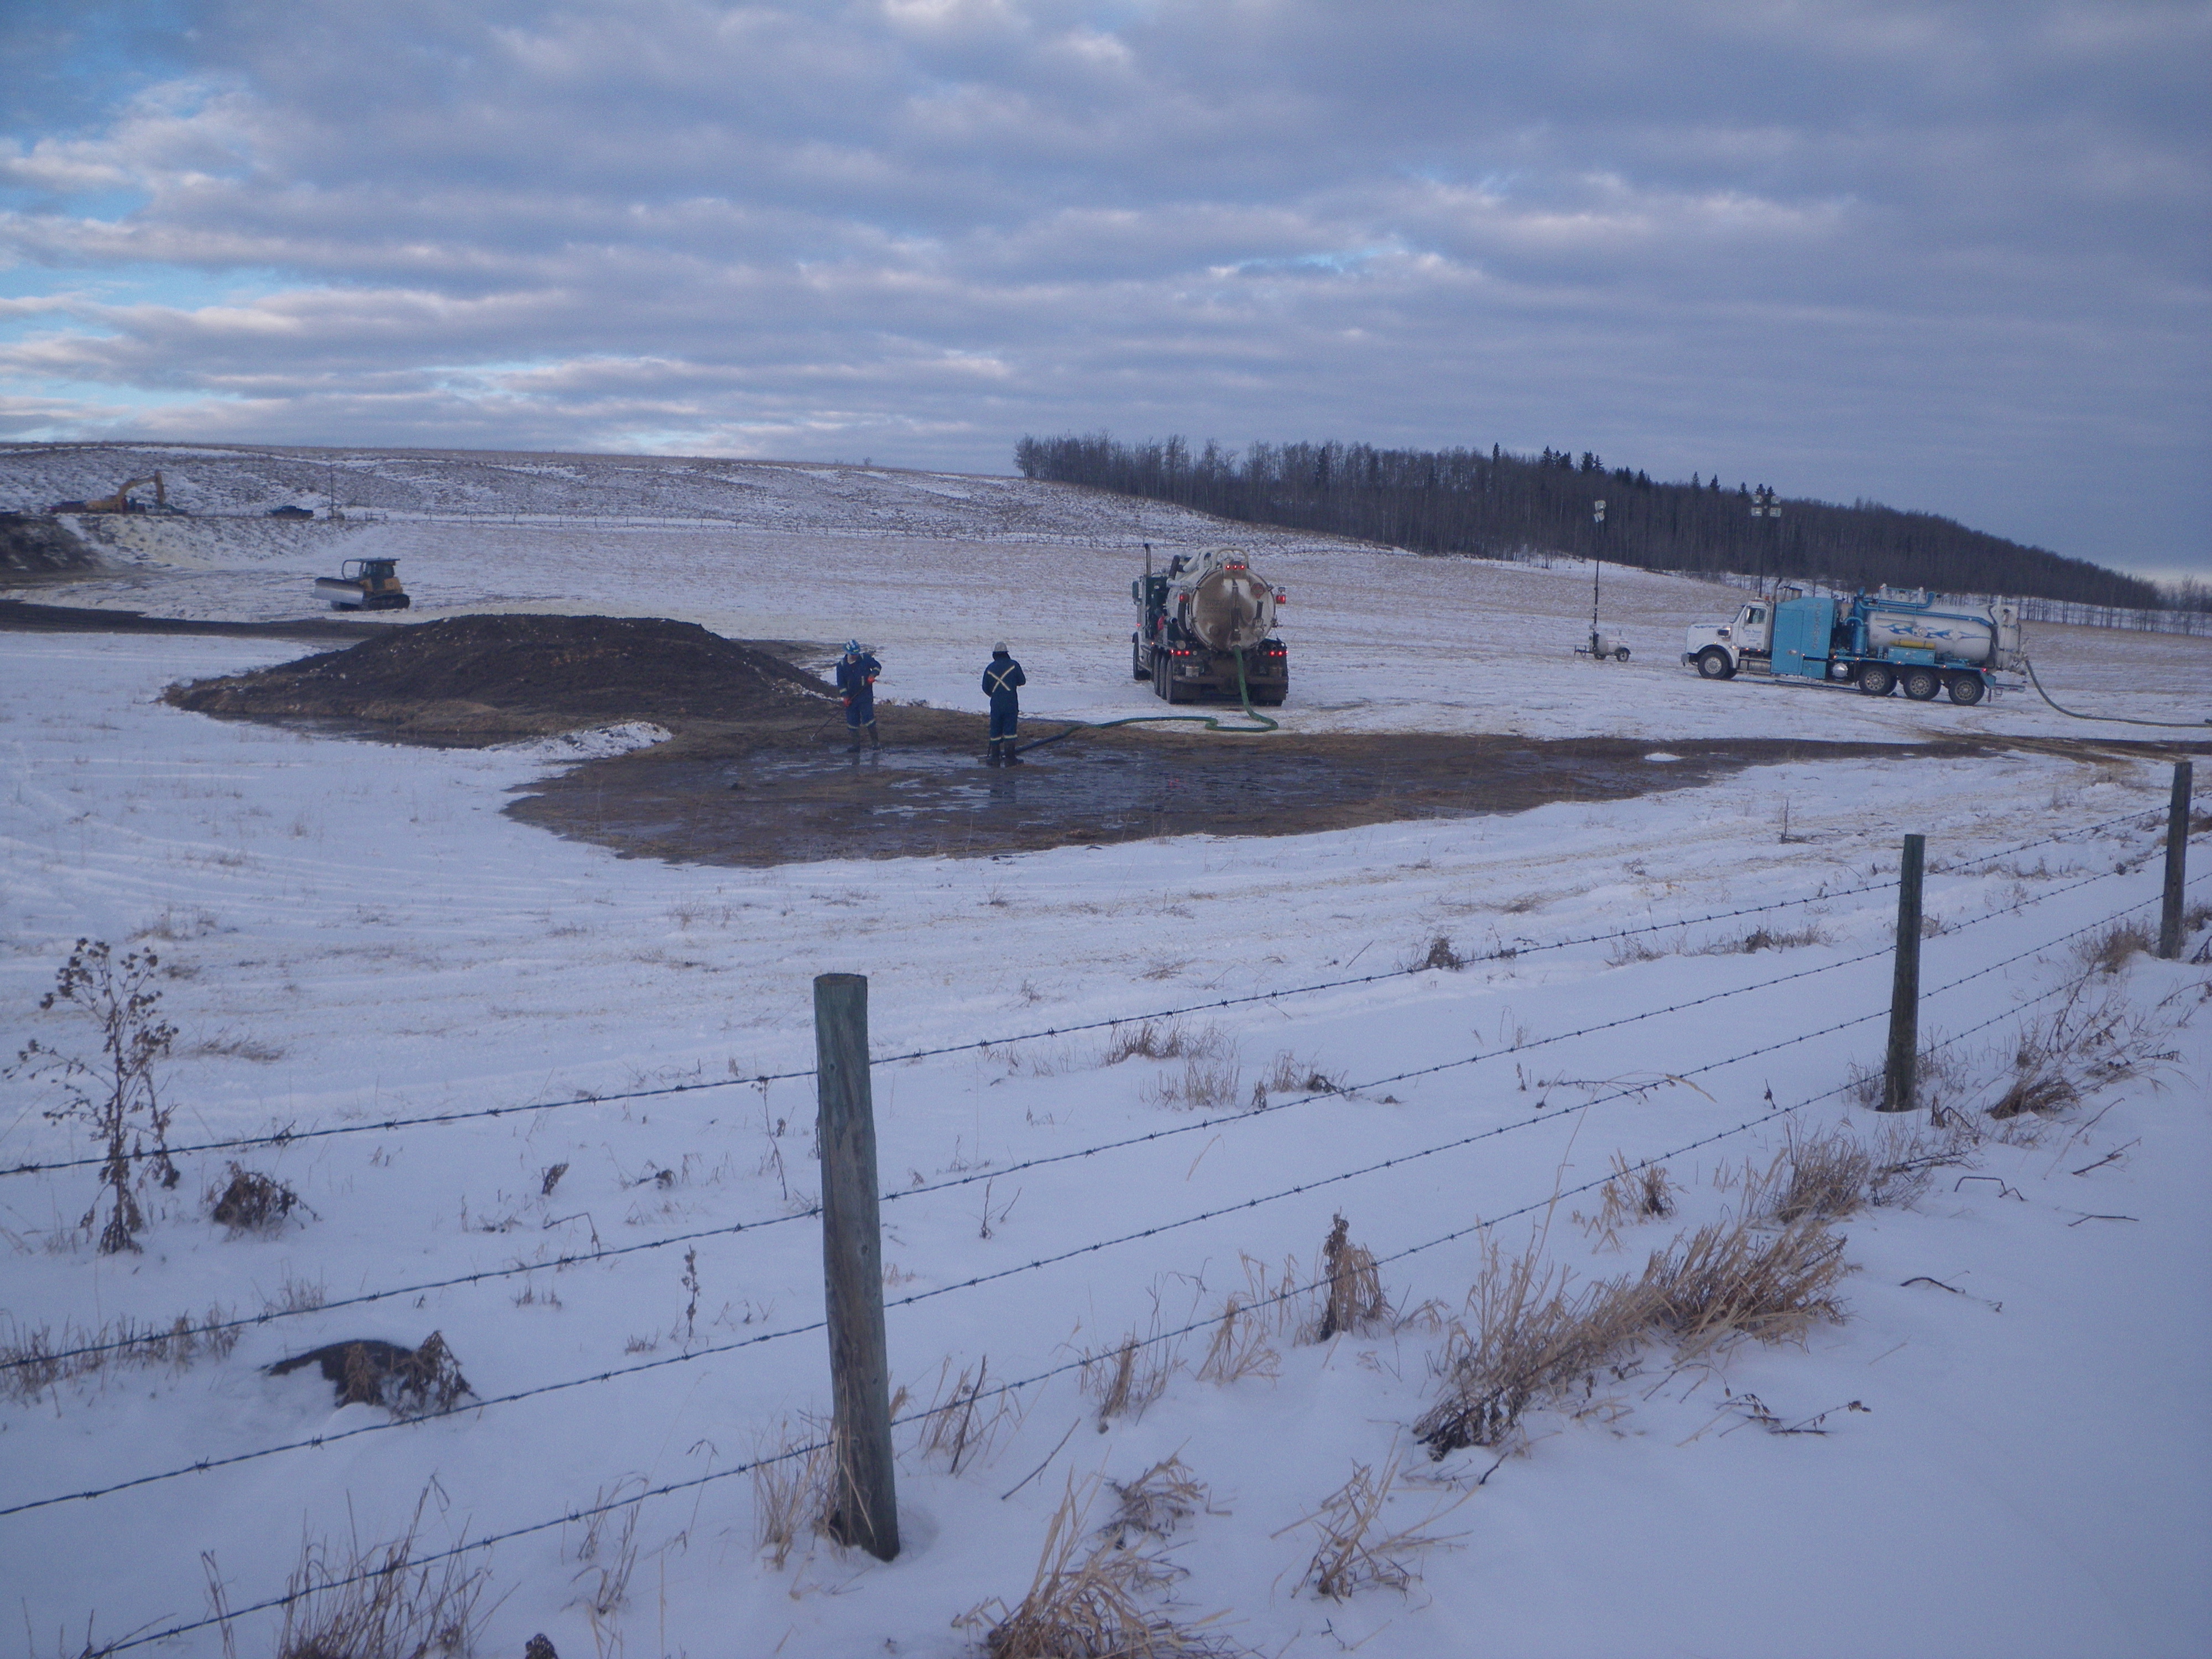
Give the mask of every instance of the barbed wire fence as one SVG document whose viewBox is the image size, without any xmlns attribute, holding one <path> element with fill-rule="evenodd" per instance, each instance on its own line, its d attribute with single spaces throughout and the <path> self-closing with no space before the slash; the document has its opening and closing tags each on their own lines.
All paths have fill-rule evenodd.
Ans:
<svg viewBox="0 0 2212 1659">
<path fill-rule="evenodd" d="M 1800 970 L 1536 1038 L 1518 1037 L 1512 1042 L 1346 1086 L 1306 1091 L 1250 1109 L 1218 1114 L 1143 1133 L 1043 1155 L 1000 1168 L 957 1174 L 953 1178 L 883 1192 L 882 1203 L 904 1202 L 1023 1171 L 1145 1146 L 1177 1136 L 1246 1124 L 1295 1108 L 1360 1097 L 1365 1091 L 1580 1039 L 1815 975 L 1835 972 L 1891 953 L 1885 946 Z M 1455 1152 L 1529 1127 L 1626 1099 L 1644 1097 L 1657 1085 L 1642 1082 L 1555 1109 L 1545 1109 L 1433 1145 L 1318 1175 L 1262 1194 L 1208 1206 L 1187 1215 L 1083 1243 L 1063 1250 L 890 1299 L 881 1305 L 893 1310 L 954 1295 L 1238 1213 Z M 702 1347 L 500 1395 L 411 1418 L 398 1418 L 191 1462 L 94 1487 L 27 1498 L 0 1506 L 0 1517 L 18 1516 L 64 1504 L 101 1499 L 153 1485 L 380 1433 L 404 1431 L 441 1416 L 483 1412 L 544 1395 L 607 1384 L 675 1366 L 708 1360 L 823 1330 L 825 1321 L 815 1320 Z M 808 1219 L 821 1213 L 816 1206 L 617 1247 L 568 1253 L 548 1260 L 368 1291 L 311 1309 L 283 1310 L 192 1327 L 189 1334 L 208 1334 L 392 1298 L 592 1263 L 617 1263 L 643 1254 L 713 1238 L 731 1237 Z M 1416 969 L 1324 981 L 990 1039 L 981 1039 L 871 1058 L 872 1066 L 885 1066 L 1116 1028 L 1325 991 L 1376 984 L 1422 970 Z M 245 1146 L 284 1146 L 325 1134 L 428 1127 L 617 1100 L 654 1097 L 707 1088 L 748 1086 L 816 1075 L 811 1068 L 757 1077 L 736 1078 L 600 1096 L 394 1119 L 374 1125 L 349 1125 L 263 1137 L 240 1138 L 173 1151 L 228 1150 Z M 495 1544 L 538 1533 L 821 1452 L 831 1443 L 826 1440 L 783 1449 L 771 1455 L 683 1480 L 668 1482 L 617 1499 L 565 1511 L 562 1515 L 471 1540 L 434 1555 L 414 1558 L 414 1565 L 431 1565 L 488 1549 Z M 351 1577 L 318 1581 L 315 1585 L 132 1636 L 98 1650 L 119 1652 L 291 1605 L 303 1597 L 364 1581 L 372 1575 L 365 1572 Z M 2148 897 L 1979 967 L 1922 994 L 1935 999 L 2094 933 L 2115 927 L 2130 916 L 2162 901 Z M 1766 1097 L 1769 1109 L 1625 1167 L 1632 1174 L 1790 1116 L 1857 1086 L 1849 1080 L 1784 1105 L 1774 1105 L 1771 1090 Z M 1378 1267 L 1401 1261 L 1492 1229 L 1604 1185 L 1617 1171 L 1576 1187 L 1554 1190 L 1539 1199 L 1374 1258 Z M 1881 1018 L 1890 1012 L 1887 1005 L 1667 1074 L 1662 1083 L 1681 1083 Z M 1669 927 L 1685 927 L 1896 886 L 1893 880 L 1686 919 L 1528 945 L 1524 950 L 1542 950 L 1603 942 Z M 2134 873 L 2153 854 L 2120 860 L 2115 867 L 2032 894 L 1946 929 L 1951 934 L 2022 911 L 2068 893 Z M 2146 813 L 2136 812 L 1946 866 L 1947 874 L 1978 867 L 2057 842 L 2138 821 Z M 2023 1018 L 2027 1011 L 2070 989 L 2062 982 L 1929 1044 L 1931 1050 L 1950 1047 L 2005 1021 Z M 1095 1362 L 1087 1355 L 996 1386 L 978 1397 L 998 1398 L 1028 1390 Z M 132 1346 L 125 1341 L 86 1344 L 40 1357 L 46 1362 L 89 1357 Z M 1218 1322 L 1212 1316 L 1133 1340 L 1139 1347 L 1174 1340 Z M 1323 1279 L 1283 1288 L 1250 1304 L 1266 1305 L 1312 1294 L 1328 1282 Z M 94 1160 L 57 1160 L 15 1166 L 0 1174 L 25 1175 L 80 1168 Z M 936 1407 L 897 1417 L 894 1425 L 909 1425 L 933 1414 Z M 2185 885 L 2195 890 L 2208 878 L 2202 876 Z M 2169 858 L 2169 884 L 2179 863 Z M 9 1365 L 40 1362 L 9 1359 Z"/>
</svg>

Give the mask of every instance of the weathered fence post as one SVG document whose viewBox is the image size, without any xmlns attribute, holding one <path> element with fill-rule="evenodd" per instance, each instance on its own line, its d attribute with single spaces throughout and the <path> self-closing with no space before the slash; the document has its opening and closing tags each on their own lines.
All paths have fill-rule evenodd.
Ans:
<svg viewBox="0 0 2212 1659">
<path fill-rule="evenodd" d="M 1917 1025 L 1924 836 L 1910 833 L 1904 837 L 1899 878 L 1899 892 L 1888 1041 L 1881 1111 L 1905 1111 L 1914 1108 L 1917 1086 Z"/>
<path fill-rule="evenodd" d="M 2193 773 L 2192 763 L 2180 760 L 2174 764 L 2165 854 L 2163 901 L 2158 956 L 2171 960 L 2179 958 L 2183 943 L 2184 891 Z"/>
<path fill-rule="evenodd" d="M 814 980 L 826 1314 L 831 1363 L 836 1494 L 828 1524 L 834 1538 L 890 1561 L 899 1550 L 890 1413 L 877 1164 L 869 1056 L 865 975 L 825 973 Z"/>
</svg>

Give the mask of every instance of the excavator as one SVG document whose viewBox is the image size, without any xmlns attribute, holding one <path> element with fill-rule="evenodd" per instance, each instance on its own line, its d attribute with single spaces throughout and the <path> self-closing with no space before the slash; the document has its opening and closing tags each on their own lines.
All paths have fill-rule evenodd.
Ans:
<svg viewBox="0 0 2212 1659">
<path fill-rule="evenodd" d="M 166 490 L 161 473 L 158 469 L 153 475 L 128 481 L 110 496 L 88 500 L 58 502 L 49 511 L 52 513 L 125 514 L 149 510 L 129 498 L 131 490 L 149 483 L 155 487 L 156 508 L 167 508 Z"/>
</svg>

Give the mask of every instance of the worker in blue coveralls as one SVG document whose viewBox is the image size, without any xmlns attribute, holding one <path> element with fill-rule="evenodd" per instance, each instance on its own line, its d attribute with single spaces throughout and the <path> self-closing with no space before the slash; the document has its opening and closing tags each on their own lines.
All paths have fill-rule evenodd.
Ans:
<svg viewBox="0 0 2212 1659">
<path fill-rule="evenodd" d="M 990 700 L 989 748 L 986 761 L 991 765 L 1024 764 L 1017 750 L 1016 738 L 1018 718 L 1018 690 L 1027 680 L 1020 664 L 1012 657 L 1006 641 L 994 644 L 993 658 L 983 672 L 981 686 Z"/>
<path fill-rule="evenodd" d="M 880 662 L 856 640 L 848 640 L 836 671 L 836 684 L 842 693 L 850 740 L 845 748 L 848 753 L 859 753 L 864 730 L 870 747 L 881 748 L 876 727 L 872 686 L 883 670 Z"/>
</svg>

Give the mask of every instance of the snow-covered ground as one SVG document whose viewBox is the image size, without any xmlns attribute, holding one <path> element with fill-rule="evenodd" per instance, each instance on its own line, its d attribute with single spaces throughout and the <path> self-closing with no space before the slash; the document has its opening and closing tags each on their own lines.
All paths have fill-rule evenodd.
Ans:
<svg viewBox="0 0 2212 1659">
<path fill-rule="evenodd" d="M 1281 1068 L 1351 1091 L 1258 1114 L 1194 1114 L 1168 1100 L 1181 1062 L 1103 1062 L 1104 1031 L 882 1066 L 876 1076 L 894 1380 L 927 1405 L 940 1380 L 987 1359 L 994 1381 L 1206 1317 L 1247 1283 L 1243 1256 L 1310 1273 L 1334 1214 L 1385 1259 L 1399 1307 L 1462 1304 L 1483 1258 L 1479 1218 L 1588 1278 L 1639 1271 L 1678 1231 L 1721 1216 L 1746 1159 L 1765 1166 L 1794 1123 L 1886 1132 L 1831 1091 L 1879 1059 L 1893 890 L 1824 898 L 1894 870 L 1898 836 L 1923 831 L 1929 888 L 1923 1034 L 1971 1032 L 1950 1086 L 1987 1092 L 2081 972 L 2075 939 L 2156 893 L 2162 762 L 2035 744 L 1977 761 L 1852 762 L 1762 768 L 1720 786 L 1609 804 L 1256 842 L 1206 836 L 969 860 L 927 859 L 738 871 L 627 860 L 514 823 L 498 810 L 568 750 L 395 748 L 215 721 L 158 702 L 177 679 L 234 672 L 295 654 L 279 641 L 0 634 L 0 1004 L 10 1049 L 82 1035 L 36 1010 L 79 936 L 162 956 L 178 1141 L 358 1127 L 248 1152 L 193 1153 L 173 1194 L 151 1193 L 144 1255 L 100 1258 L 72 1224 L 93 1175 L 0 1175 L 0 1332 L 228 1316 L 759 1222 L 702 1240 L 249 1326 L 233 1353 L 175 1367 L 117 1368 L 0 1408 L 0 1508 L 324 1437 L 325 1443 L 0 1517 L 0 1595 L 21 1608 L 34 1651 L 92 1646 L 205 1616 L 206 1553 L 234 1608 L 283 1593 L 304 1533 L 368 1545 L 396 1536 L 427 1487 L 422 1548 L 436 1550 L 741 1465 L 827 1411 L 809 1081 L 579 1100 L 811 1064 L 811 978 L 832 969 L 870 976 L 872 1043 L 888 1055 L 1392 969 L 1444 937 L 1468 956 L 1786 899 L 1774 912 L 1187 1015 L 1237 1066 L 1237 1103 Z M 626 1598 L 595 1623 L 581 1523 L 527 1533 L 464 1559 L 489 1571 L 482 1652 L 951 1656 L 977 1648 L 953 1621 L 1025 1587 L 1070 1477 L 1127 1480 L 1178 1454 L 1212 1504 L 1172 1539 L 1175 1590 L 1223 1641 L 1263 1654 L 2183 1655 L 2212 1635 L 2212 1441 L 2203 1286 L 2212 1271 L 2204 969 L 2135 957 L 2084 994 L 2154 1022 L 2160 1056 L 2034 1133 L 1988 1139 L 1911 1203 L 1844 1222 L 1847 1322 L 1797 1345 L 1739 1344 L 1689 1363 L 1656 1345 L 1586 1399 L 1536 1407 L 1498 1454 L 1461 1450 L 1436 1464 L 1412 1443 L 1446 1339 L 1426 1322 L 1326 1343 L 1279 1341 L 1279 1376 L 1214 1382 L 1204 1331 L 1142 1414 L 1097 1425 L 1096 1402 L 1061 1374 L 956 1474 L 902 1429 L 896 1563 L 804 1540 L 780 1570 L 756 1548 L 757 1492 L 744 1474 L 647 1500 Z M 887 692 L 963 706 L 978 645 L 1019 640 L 1042 710 L 1131 712 L 1115 630 L 1137 535 L 1127 503 L 1077 503 L 994 536 L 924 517 L 890 531 L 862 511 L 894 487 L 922 500 L 1034 489 L 815 469 L 854 494 L 726 531 L 398 524 L 240 527 L 227 552 L 200 528 L 58 601 L 186 614 L 301 615 L 305 580 L 334 557 L 395 550 L 427 611 L 514 605 L 677 615 L 738 635 L 820 641 L 857 631 L 884 649 Z M 1990 709 L 1706 684 L 1668 656 L 1674 631 L 1725 591 L 1624 575 L 1609 615 L 1638 656 L 1626 669 L 1568 656 L 1586 572 L 1432 561 L 1295 539 L 1243 537 L 1293 591 L 1291 715 L 1304 728 L 1917 738 L 1928 734 L 2127 735 L 2009 702 Z M 410 1427 L 256 1368 L 339 1339 L 442 1334 L 486 1400 L 623 1373 Z M 1397 1460 L 1415 1482 L 1390 1502 L 1401 1526 L 1470 1492 L 1406 1591 L 1330 1602 L 1303 1583 L 1316 1540 L 1297 1524 L 1351 1475 Z M 2057 683 L 2103 703 L 2165 719 L 2203 700 L 2207 641 L 2039 629 L 2037 648 Z M 1680 1210 L 1621 1230 L 1617 1249 L 1572 1218 L 1618 1154 L 1668 1160 Z M 229 1238 L 202 1194 L 235 1158 L 289 1182 L 313 1209 L 275 1235 Z M 0 1166 L 84 1155 L 49 1088 L 0 1083 Z M 452 1111 L 568 1100 L 549 1111 L 388 1130 L 374 1124 Z M 1212 533 L 1147 508 L 1143 533 L 1165 548 Z M 1178 1133 L 1017 1170 L 1030 1161 L 1160 1130 Z M 247 1654 L 271 1651 L 273 1614 L 242 1621 Z M 153 1650 L 214 1654 L 213 1629 Z"/>
</svg>

